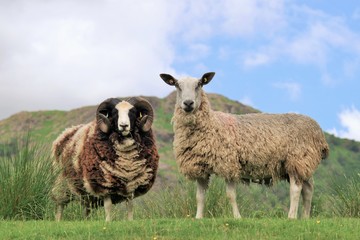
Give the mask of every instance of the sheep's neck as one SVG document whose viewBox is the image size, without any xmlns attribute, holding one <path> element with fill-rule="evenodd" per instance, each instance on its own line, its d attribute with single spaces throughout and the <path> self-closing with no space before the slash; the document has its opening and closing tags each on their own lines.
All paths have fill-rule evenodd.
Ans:
<svg viewBox="0 0 360 240">
<path fill-rule="evenodd" d="M 146 166 L 146 159 L 140 158 L 138 148 L 135 140 L 131 138 L 127 138 L 120 142 L 116 140 L 113 142 L 115 151 L 118 158 L 112 165 L 105 161 L 101 162 L 100 167 L 104 173 L 104 177 L 107 182 L 111 186 L 115 176 L 115 181 L 121 180 L 126 187 L 126 192 L 130 197 L 138 187 L 143 185 L 147 185 L 152 176 L 152 169 Z M 124 195 L 124 191 L 118 194 Z"/>
</svg>

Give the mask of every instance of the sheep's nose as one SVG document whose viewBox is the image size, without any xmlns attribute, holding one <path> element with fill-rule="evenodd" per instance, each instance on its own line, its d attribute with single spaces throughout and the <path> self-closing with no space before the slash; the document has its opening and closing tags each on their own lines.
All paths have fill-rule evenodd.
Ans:
<svg viewBox="0 0 360 240">
<path fill-rule="evenodd" d="M 186 100 L 183 102 L 186 107 L 192 107 L 194 103 L 194 101 L 192 100 Z"/>
<path fill-rule="evenodd" d="M 120 126 L 122 129 L 126 129 L 128 126 L 128 124 L 120 124 Z"/>
</svg>

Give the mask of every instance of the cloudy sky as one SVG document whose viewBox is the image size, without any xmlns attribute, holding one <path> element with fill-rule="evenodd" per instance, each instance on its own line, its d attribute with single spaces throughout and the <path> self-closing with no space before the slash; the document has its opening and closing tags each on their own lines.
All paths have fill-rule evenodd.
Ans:
<svg viewBox="0 0 360 240">
<path fill-rule="evenodd" d="M 281 0 L 182 0 L 154 0 L 150 1 L 128 0 L 7 0 L 0 3 L 0 120 L 18 112 L 56 109 L 67 110 L 87 105 L 96 105 L 106 98 L 116 96 L 145 95 L 164 97 L 174 90 L 159 79 L 159 73 L 165 72 L 180 76 L 189 75 L 199 77 L 207 71 L 216 71 L 216 77 L 205 87 L 208 92 L 218 93 L 252 106 L 264 112 L 276 113 L 291 112 L 306 114 L 316 119 L 324 130 L 342 137 L 360 140 L 360 4 L 358 0 L 339 1 L 335 0 L 311 0 L 303 1 Z"/>
</svg>

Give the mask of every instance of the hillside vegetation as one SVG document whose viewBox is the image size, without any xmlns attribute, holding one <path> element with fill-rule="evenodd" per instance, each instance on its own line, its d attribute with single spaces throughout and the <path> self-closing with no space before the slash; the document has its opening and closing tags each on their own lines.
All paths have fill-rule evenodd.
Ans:
<svg viewBox="0 0 360 240">
<path fill-rule="evenodd" d="M 0 122 L 0 201 L 9 203 L 10 208 L 3 204 L 0 210 L 0 218 L 31 219 L 53 219 L 53 205 L 49 199 L 43 191 L 48 191 L 48 186 L 52 180 L 51 176 L 36 177 L 37 174 L 49 173 L 49 164 L 42 164 L 51 162 L 50 155 L 51 142 L 67 127 L 78 124 L 92 121 L 95 116 L 96 106 L 89 106 L 67 111 L 20 112 Z M 146 97 L 152 104 L 155 110 L 155 116 L 154 129 L 160 154 L 160 164 L 159 175 L 153 190 L 143 197 L 137 200 L 137 204 L 142 206 L 135 214 L 135 218 L 180 218 L 194 215 L 195 209 L 195 186 L 181 177 L 178 173 L 172 150 L 173 133 L 171 124 L 171 120 L 175 103 L 175 91 L 163 99 L 152 97 Z M 345 216 L 360 217 L 360 146 L 358 142 L 339 138 L 326 134 L 331 150 L 329 158 L 321 163 L 315 174 L 315 192 L 313 202 L 312 215 L 328 217 L 337 216 Z M 289 203 L 288 194 L 288 184 L 283 182 L 270 189 L 253 183 L 249 186 L 238 185 L 238 201 L 241 214 L 245 217 L 286 217 Z M 207 197 L 206 217 L 219 217 L 224 216 L 231 217 L 229 205 L 225 196 L 224 182 L 220 179 L 214 178 L 211 184 L 209 193 Z M 239 114 L 251 113 L 259 111 L 220 95 L 208 94 L 213 109 Z M 73 204 L 65 212 L 65 218 L 69 220 L 81 220 L 79 205 Z M 26 201 L 20 201 L 31 193 L 20 189 L 39 192 Z M 25 138 L 25 153 L 20 146 L 24 143 L 18 143 Z M 33 206 L 34 200 L 42 202 L 40 206 Z M 97 211 L 93 217 L 98 220 Z M 26 137 L 29 132 L 30 140 Z"/>
</svg>

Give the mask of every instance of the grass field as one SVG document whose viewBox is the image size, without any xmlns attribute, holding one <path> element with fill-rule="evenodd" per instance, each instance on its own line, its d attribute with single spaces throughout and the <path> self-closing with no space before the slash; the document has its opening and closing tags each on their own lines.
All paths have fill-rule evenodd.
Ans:
<svg viewBox="0 0 360 240">
<path fill-rule="evenodd" d="M 154 239 L 259 239 L 328 239 L 360 239 L 360 220 L 353 218 L 340 218 L 300 220 L 274 219 L 243 219 L 239 220 L 229 219 L 209 219 L 197 220 L 190 218 L 185 219 L 161 219 L 147 220 L 121 221 L 106 223 L 102 221 L 66 221 L 58 223 L 53 221 L 0 221 L 0 239 Z"/>
<path fill-rule="evenodd" d="M 88 221 L 81 221 L 81 214 L 83 210 L 78 202 L 71 202 L 64 212 L 64 221 L 58 223 L 53 221 L 55 207 L 50 194 L 54 179 L 54 175 L 47 148 L 32 143 L 28 138 L 13 147 L 13 153 L 4 150 L 0 162 L 0 240 L 7 239 L 162 239 L 322 239 L 330 240 L 335 239 L 360 239 L 360 173 L 339 182 L 334 182 L 327 191 L 317 191 L 313 200 L 312 216 L 311 220 L 286 220 L 288 201 L 288 185 L 284 181 L 273 188 L 265 188 L 260 185 L 243 186 L 239 183 L 237 195 L 240 212 L 244 218 L 240 220 L 231 219 L 231 210 L 225 192 L 224 179 L 212 178 L 206 198 L 205 220 L 196 220 L 192 218 L 196 211 L 195 184 L 182 178 L 177 179 L 176 183 L 160 186 L 134 201 L 135 221 L 124 221 L 124 204 L 119 204 L 115 206 L 112 213 L 115 221 L 105 224 L 104 209 L 100 208 L 92 212 Z M 276 196 L 273 191 L 277 192 Z"/>
</svg>

